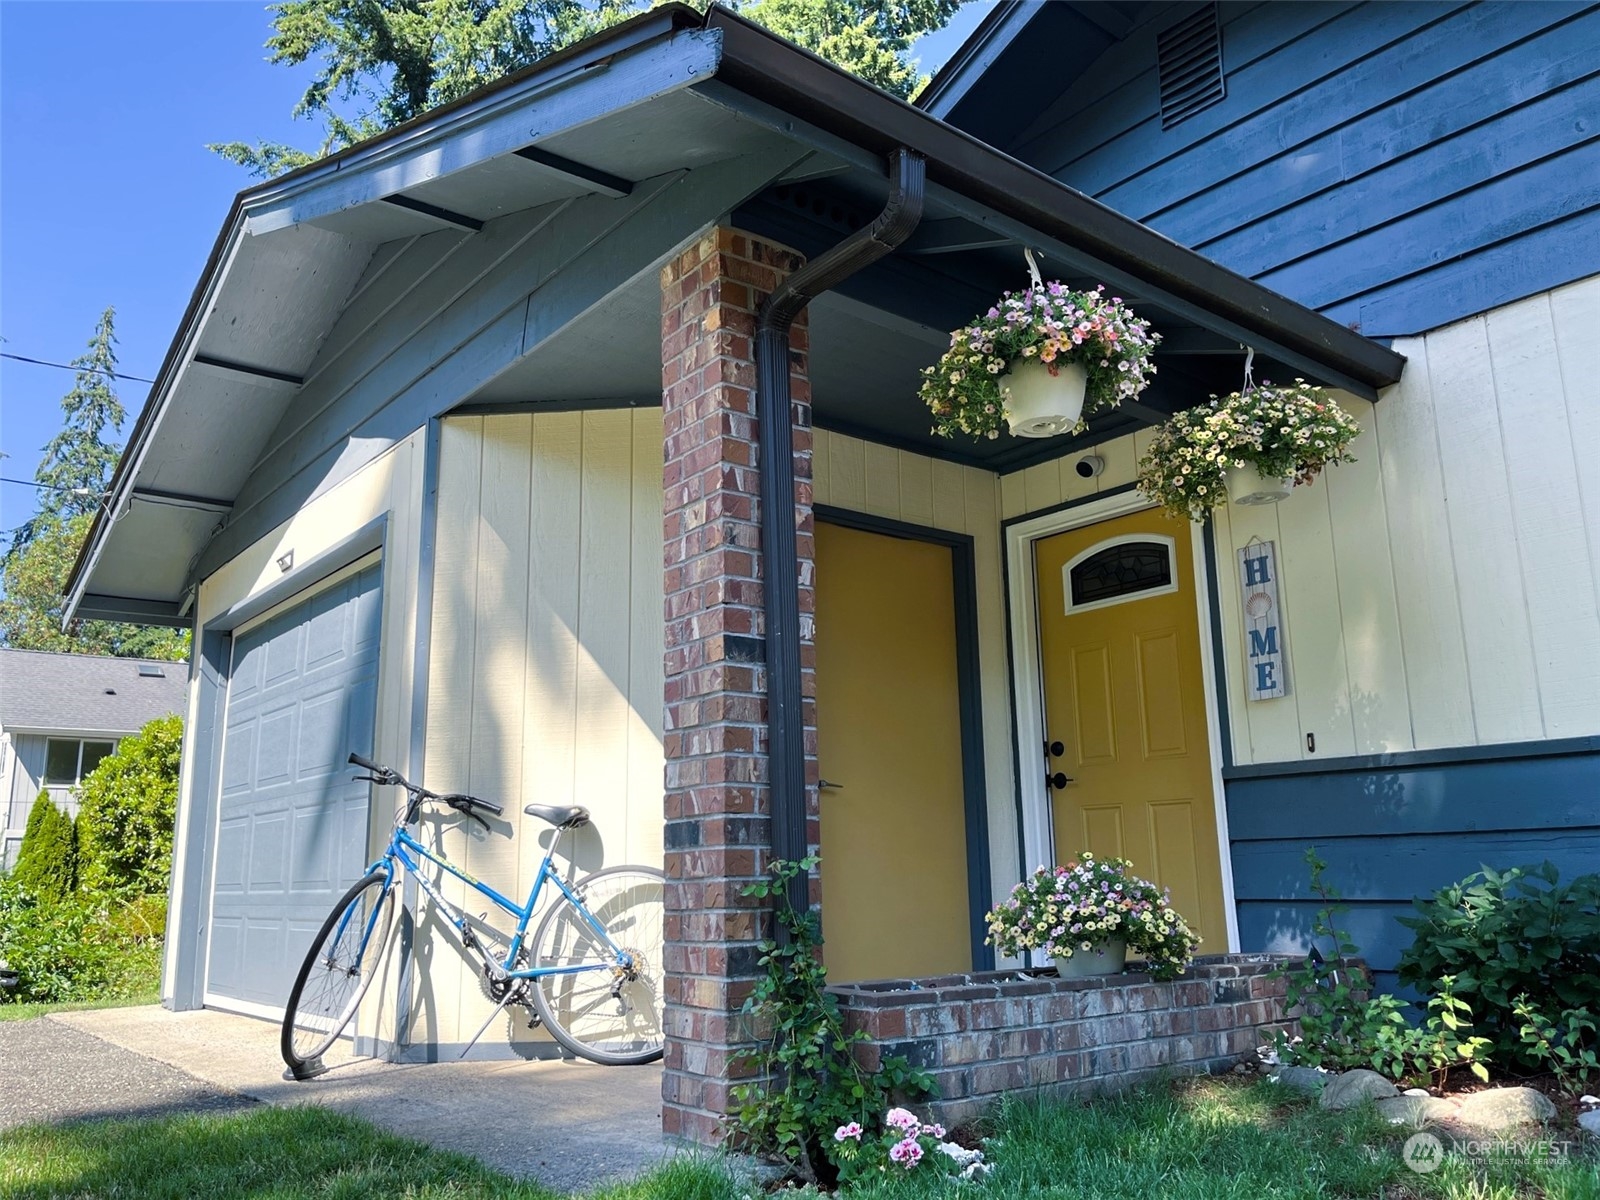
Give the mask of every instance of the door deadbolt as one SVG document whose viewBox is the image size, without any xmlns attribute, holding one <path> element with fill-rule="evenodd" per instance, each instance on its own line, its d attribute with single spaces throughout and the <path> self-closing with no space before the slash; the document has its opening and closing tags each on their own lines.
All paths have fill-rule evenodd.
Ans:
<svg viewBox="0 0 1600 1200">
<path fill-rule="evenodd" d="M 1063 743 L 1057 739 L 1048 743 L 1047 749 L 1048 753 L 1051 757 L 1061 757 L 1065 752 L 1065 747 Z"/>
</svg>

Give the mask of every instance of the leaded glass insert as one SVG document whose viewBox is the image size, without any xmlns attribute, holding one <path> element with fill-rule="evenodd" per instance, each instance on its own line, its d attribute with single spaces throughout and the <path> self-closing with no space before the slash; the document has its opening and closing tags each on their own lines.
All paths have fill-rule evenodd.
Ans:
<svg viewBox="0 0 1600 1200">
<path fill-rule="evenodd" d="M 1170 587 L 1173 581 L 1170 545 L 1160 542 L 1134 541 L 1110 546 L 1091 555 L 1072 567 L 1070 571 L 1071 607 L 1076 608 L 1141 592 Z"/>
</svg>

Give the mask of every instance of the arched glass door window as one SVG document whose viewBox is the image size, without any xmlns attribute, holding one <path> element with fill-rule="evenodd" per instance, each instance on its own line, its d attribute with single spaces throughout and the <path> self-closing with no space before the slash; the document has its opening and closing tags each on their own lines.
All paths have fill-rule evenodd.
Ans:
<svg viewBox="0 0 1600 1200">
<path fill-rule="evenodd" d="M 1173 540 L 1159 535 L 1133 534 L 1111 539 L 1092 547 L 1069 561 L 1063 568 L 1066 611 L 1070 613 L 1177 591 Z"/>
</svg>

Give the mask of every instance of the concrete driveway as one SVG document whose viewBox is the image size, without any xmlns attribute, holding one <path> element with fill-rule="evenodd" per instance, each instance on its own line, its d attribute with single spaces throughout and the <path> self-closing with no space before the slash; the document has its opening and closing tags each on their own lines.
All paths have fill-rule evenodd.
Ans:
<svg viewBox="0 0 1600 1200">
<path fill-rule="evenodd" d="M 559 1191 L 579 1191 L 634 1174 L 673 1153 L 660 1133 L 660 1067 L 609 1068 L 578 1062 L 476 1062 L 404 1065 L 357 1059 L 333 1066 L 327 1074 L 305 1084 L 283 1080 L 276 1023 L 209 1010 L 173 1013 L 156 1006 L 54 1014 L 44 1022 L 89 1036 L 183 1074 L 151 1068 L 179 1110 L 191 1098 L 207 1108 L 224 1107 L 241 1097 L 277 1105 L 315 1104 L 351 1114 L 401 1136 L 472 1155 L 497 1170 L 537 1180 Z M 123 1055 L 105 1055 L 102 1068 L 80 1046 L 75 1054 L 31 1056 L 29 1092 L 69 1088 L 91 1093 L 104 1086 L 84 1074 L 113 1066 L 124 1076 L 134 1073 Z M 127 1115 L 144 1115 L 149 1106 L 130 1100 Z M 94 1115 L 118 1115 L 115 1105 L 102 1103 Z"/>
</svg>

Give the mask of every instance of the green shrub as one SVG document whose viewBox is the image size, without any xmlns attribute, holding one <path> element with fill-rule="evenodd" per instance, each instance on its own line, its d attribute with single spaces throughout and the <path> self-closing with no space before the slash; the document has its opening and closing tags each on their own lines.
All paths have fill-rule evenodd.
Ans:
<svg viewBox="0 0 1600 1200">
<path fill-rule="evenodd" d="M 1447 975 L 1437 981 L 1436 993 L 1416 1026 L 1407 1019 L 1405 1002 L 1390 994 L 1372 995 L 1370 978 L 1354 961 L 1359 952 L 1347 933 L 1336 926 L 1336 918 L 1345 910 L 1337 890 L 1323 879 L 1326 865 L 1311 846 L 1304 855 L 1310 870 L 1310 892 L 1322 902 L 1313 920 L 1313 950 L 1302 963 L 1277 969 L 1273 974 L 1286 980 L 1285 1010 L 1296 1016 L 1302 1033 L 1293 1042 L 1281 1031 L 1274 1037 L 1278 1056 L 1283 1063 L 1339 1070 L 1365 1066 L 1391 1078 L 1444 1083 L 1451 1069 L 1465 1065 L 1481 1080 L 1488 1080 L 1489 1039 L 1469 1033 L 1474 1024 L 1471 1005 L 1456 995 L 1456 981 Z M 1324 958 L 1316 947 L 1317 942 L 1330 946 L 1332 958 Z"/>
<path fill-rule="evenodd" d="M 19 1001 L 61 1002 L 130 1000 L 152 989 L 159 980 L 161 944 L 160 936 L 134 936 L 118 930 L 111 916 L 122 902 L 75 893 L 54 902 L 43 902 L 12 878 L 0 879 L 0 959 L 19 974 L 19 986 L 10 998 Z"/>
<path fill-rule="evenodd" d="M 124 890 L 139 894 L 162 893 L 167 889 L 171 863 L 173 830 L 178 789 L 182 725 L 177 715 L 151 721 L 136 735 L 123 739 L 116 752 L 104 759 L 84 781 L 79 819 L 82 887 L 93 892 Z"/>
<path fill-rule="evenodd" d="M 41 790 L 30 812 L 18 858 L 10 878 L 42 903 L 51 903 L 70 895 L 77 885 L 79 850 L 74 820 L 61 810 L 46 791 Z"/>
<path fill-rule="evenodd" d="M 1480 1033 L 1492 1040 L 1496 1061 L 1537 1069 L 1547 1066 L 1521 1035 L 1527 1022 L 1516 1014 L 1517 999 L 1525 996 L 1532 1009 L 1560 1027 L 1570 1011 L 1595 1006 L 1600 988 L 1600 874 L 1581 875 L 1563 886 L 1556 868 L 1548 862 L 1536 867 L 1521 867 L 1502 872 L 1486 869 L 1415 903 L 1416 915 L 1399 919 L 1417 934 L 1413 945 L 1402 955 L 1398 965 L 1400 981 L 1430 996 L 1437 993 L 1440 978 L 1453 975 L 1455 994 L 1472 1006 Z"/>
</svg>

